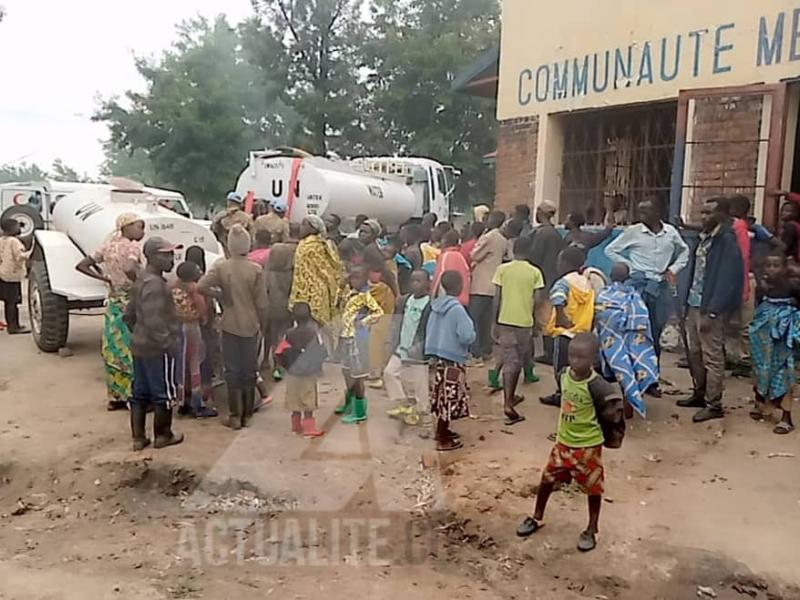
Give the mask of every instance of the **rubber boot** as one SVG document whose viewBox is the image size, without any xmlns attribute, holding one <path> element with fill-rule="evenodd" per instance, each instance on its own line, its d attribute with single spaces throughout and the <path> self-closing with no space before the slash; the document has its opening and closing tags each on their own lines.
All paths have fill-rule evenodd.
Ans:
<svg viewBox="0 0 800 600">
<path fill-rule="evenodd" d="M 334 412 L 338 415 L 349 415 L 352 411 L 353 397 L 350 391 L 347 391 L 345 395 L 345 403 L 342 405 L 337 407 Z"/>
<path fill-rule="evenodd" d="M 302 432 L 304 437 L 309 438 L 315 438 L 323 436 L 324 432 L 317 429 L 316 424 L 315 418 L 313 417 L 304 418 L 302 422 Z"/>
<path fill-rule="evenodd" d="M 348 424 L 353 424 L 362 422 L 367 420 L 367 402 L 366 398 L 356 398 L 353 399 L 352 404 L 353 409 L 351 413 L 342 417 L 342 422 Z"/>
<path fill-rule="evenodd" d="M 294 412 L 291 414 L 292 432 L 296 434 L 303 434 L 302 416 L 300 413 Z"/>
<path fill-rule="evenodd" d="M 250 388 L 243 391 L 243 410 L 241 424 L 242 422 L 242 427 L 248 427 L 255 411 L 255 402 L 256 388 Z"/>
<path fill-rule="evenodd" d="M 534 384 L 539 382 L 540 378 L 536 375 L 533 364 L 524 368 L 524 378 L 527 383 Z"/>
<path fill-rule="evenodd" d="M 234 430 L 239 430 L 242 426 L 242 416 L 244 408 L 243 391 L 238 389 L 232 389 L 228 388 L 228 397 L 229 415 L 227 425 L 230 428 Z"/>
<path fill-rule="evenodd" d="M 173 417 L 172 410 L 165 405 L 161 404 L 155 406 L 154 413 L 154 424 L 155 436 L 154 447 L 158 449 L 179 444 L 184 441 L 184 434 L 174 434 L 171 428 Z"/>
<path fill-rule="evenodd" d="M 496 369 L 492 369 L 488 371 L 488 385 L 491 390 L 502 390 L 503 386 L 500 380 L 500 371 Z"/>
<path fill-rule="evenodd" d="M 151 441 L 146 435 L 146 406 L 140 403 L 131 403 L 130 412 L 130 420 L 133 443 L 133 451 L 140 451 L 150 445 Z"/>
</svg>

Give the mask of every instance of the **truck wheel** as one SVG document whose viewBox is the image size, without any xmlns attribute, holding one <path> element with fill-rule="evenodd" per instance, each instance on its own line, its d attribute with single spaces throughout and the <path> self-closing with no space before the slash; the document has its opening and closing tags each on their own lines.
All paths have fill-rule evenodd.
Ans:
<svg viewBox="0 0 800 600">
<path fill-rule="evenodd" d="M 66 298 L 52 292 L 46 266 L 43 261 L 35 261 L 32 266 L 29 275 L 28 299 L 32 333 L 37 346 L 44 352 L 56 352 L 66 345 L 69 327 L 69 312 Z"/>
<path fill-rule="evenodd" d="M 37 209 L 29 205 L 16 205 L 8 208 L 2 212 L 1 220 L 12 219 L 17 220 L 21 228 L 20 237 L 26 239 L 32 238 L 34 231 L 44 229 L 44 222 L 42 217 Z"/>
</svg>

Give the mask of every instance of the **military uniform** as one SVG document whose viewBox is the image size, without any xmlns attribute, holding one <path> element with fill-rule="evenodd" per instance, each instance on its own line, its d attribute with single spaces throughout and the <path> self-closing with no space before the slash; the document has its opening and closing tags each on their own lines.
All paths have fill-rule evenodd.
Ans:
<svg viewBox="0 0 800 600">
<path fill-rule="evenodd" d="M 269 214 L 261 216 L 255 219 L 254 226 L 255 231 L 264 230 L 270 234 L 272 243 L 277 243 L 289 241 L 290 229 L 289 222 L 274 212 L 270 212 Z"/>
<path fill-rule="evenodd" d="M 215 215 L 212 222 L 212 230 L 225 249 L 227 255 L 227 239 L 228 233 L 233 226 L 238 224 L 244 227 L 251 235 L 254 233 L 252 216 L 236 206 L 222 210 Z"/>
</svg>

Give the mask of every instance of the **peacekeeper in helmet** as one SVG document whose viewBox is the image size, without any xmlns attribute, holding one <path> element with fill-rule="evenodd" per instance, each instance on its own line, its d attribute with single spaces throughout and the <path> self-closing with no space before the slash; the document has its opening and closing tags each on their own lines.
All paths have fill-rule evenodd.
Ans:
<svg viewBox="0 0 800 600">
<path fill-rule="evenodd" d="M 285 200 L 281 199 L 273 199 L 270 203 L 268 213 L 255 219 L 254 227 L 256 231 L 263 230 L 268 232 L 272 243 L 279 243 L 289 241 L 289 223 L 286 217 L 287 206 Z"/>
<path fill-rule="evenodd" d="M 241 196 L 234 192 L 230 192 L 227 197 L 227 205 L 226 209 L 219 211 L 214 217 L 212 223 L 212 231 L 225 249 L 227 257 L 228 252 L 226 247 L 228 234 L 233 225 L 238 224 L 245 228 L 252 236 L 254 232 L 254 225 L 252 216 L 243 210 L 243 200 Z"/>
</svg>

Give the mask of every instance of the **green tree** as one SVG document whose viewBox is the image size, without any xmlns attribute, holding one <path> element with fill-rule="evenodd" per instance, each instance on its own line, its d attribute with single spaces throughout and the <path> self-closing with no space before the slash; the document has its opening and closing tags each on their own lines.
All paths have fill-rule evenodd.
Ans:
<svg viewBox="0 0 800 600">
<path fill-rule="evenodd" d="M 429 0 L 422 2 L 374 0 L 372 6 L 372 36 L 364 46 L 365 61 L 370 67 L 371 115 L 373 148 L 379 152 L 395 152 L 429 157 L 459 167 L 463 173 L 458 183 L 456 195 L 463 207 L 478 201 L 486 201 L 494 196 L 493 170 L 485 165 L 482 156 L 496 149 L 496 124 L 494 103 L 453 91 L 451 85 L 457 74 L 482 52 L 499 41 L 499 9 L 497 0 Z"/>
<path fill-rule="evenodd" d="M 283 104 L 291 109 L 285 122 L 286 142 L 318 154 L 325 154 L 330 151 L 345 155 L 355 153 L 362 144 L 363 114 L 359 109 L 365 98 L 365 89 L 360 72 L 360 42 L 367 34 L 366 24 L 362 20 L 363 0 L 251 0 L 257 15 L 242 27 L 243 44 L 250 61 L 260 69 L 262 84 L 269 86 L 270 82 L 281 81 L 280 97 Z"/>
<path fill-rule="evenodd" d="M 132 150 L 120 148 L 110 141 L 103 143 L 105 158 L 100 170 L 102 176 L 106 178 L 116 176 L 125 177 L 139 181 L 143 183 L 155 186 L 159 185 L 154 166 L 146 150 L 138 147 Z"/>
<path fill-rule="evenodd" d="M 40 181 L 49 178 L 49 174 L 36 164 L 29 164 L 24 162 L 15 166 L 11 165 L 5 165 L 0 168 L 0 183 L 27 182 Z"/>
<path fill-rule="evenodd" d="M 155 63 L 138 58 L 135 65 L 147 84 L 147 93 L 127 92 L 123 100 L 112 98 L 103 103 L 95 118 L 108 123 L 111 133 L 111 141 L 118 149 L 133 152 L 142 149 L 153 163 L 155 183 L 180 189 L 190 200 L 206 205 L 219 201 L 235 182 L 236 177 L 246 164 L 248 152 L 269 142 L 280 125 L 280 119 L 266 119 L 262 116 L 270 113 L 268 93 L 256 71 L 242 56 L 239 35 L 222 16 L 211 23 L 201 18 L 185 22 L 178 27 L 178 40 Z"/>
</svg>

